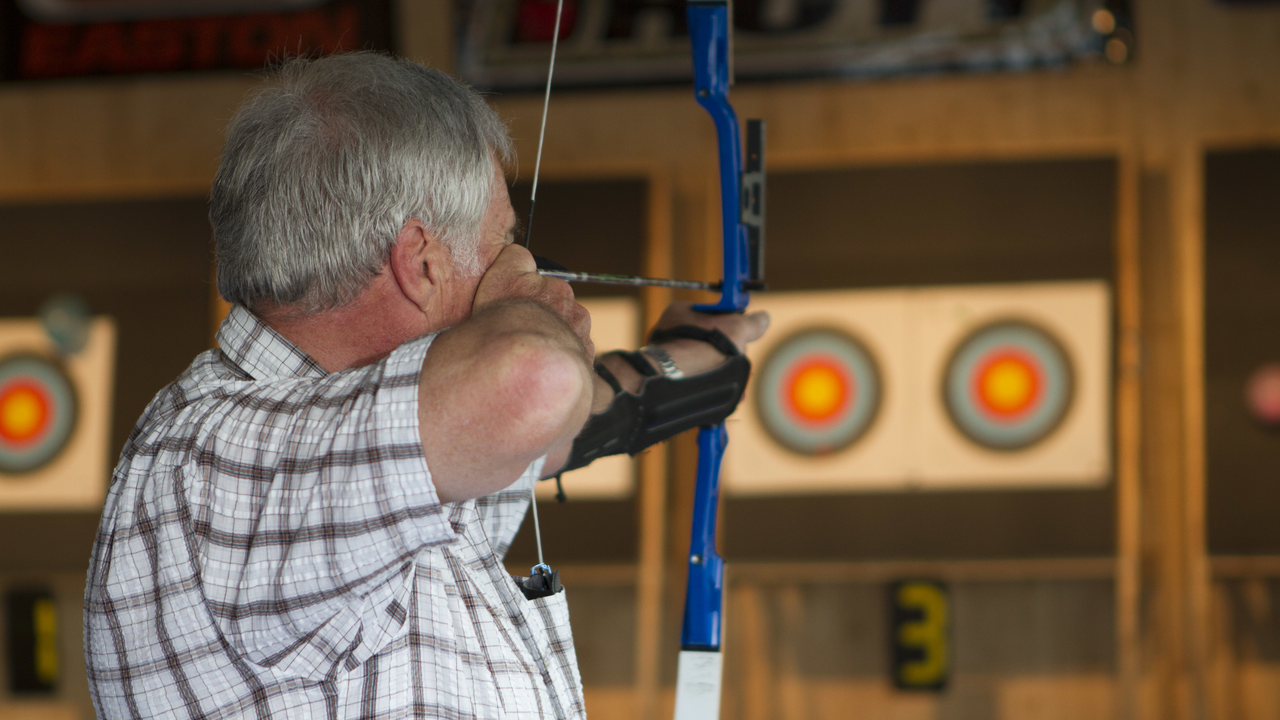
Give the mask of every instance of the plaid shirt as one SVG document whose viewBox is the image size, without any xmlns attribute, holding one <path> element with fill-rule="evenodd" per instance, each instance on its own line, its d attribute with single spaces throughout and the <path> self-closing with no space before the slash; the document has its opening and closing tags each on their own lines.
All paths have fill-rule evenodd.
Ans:
<svg viewBox="0 0 1280 720">
<path fill-rule="evenodd" d="M 331 374 L 244 309 L 236 307 L 218 332 L 219 349 L 204 353 L 150 404 L 125 446 L 107 497 L 88 576 L 85 619 L 86 665 L 99 718 L 583 718 L 585 713 L 564 594 L 527 602 L 500 563 L 522 520 L 543 461 L 535 462 L 520 480 L 501 493 L 468 502 L 440 504 L 421 447 L 417 419 L 418 377 L 432 337 L 409 342 L 375 365 Z"/>
</svg>

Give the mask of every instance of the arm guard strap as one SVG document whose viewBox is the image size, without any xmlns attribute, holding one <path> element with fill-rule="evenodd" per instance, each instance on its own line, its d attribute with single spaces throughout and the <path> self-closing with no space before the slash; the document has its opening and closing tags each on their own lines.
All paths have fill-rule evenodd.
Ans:
<svg viewBox="0 0 1280 720">
<path fill-rule="evenodd" d="M 675 379 L 659 375 L 649 366 L 649 376 L 644 378 L 638 395 L 616 391 L 610 406 L 603 412 L 592 416 L 573 443 L 571 454 L 564 471 L 580 468 L 601 457 L 625 453 L 633 455 L 650 446 L 691 428 L 716 424 L 728 417 L 742 399 L 750 372 L 750 362 L 729 342 L 728 346 L 734 353 L 720 366 L 698 375 Z M 602 375 L 607 381 L 613 378 L 606 370 Z M 597 373 L 604 367 L 597 365 Z"/>
</svg>

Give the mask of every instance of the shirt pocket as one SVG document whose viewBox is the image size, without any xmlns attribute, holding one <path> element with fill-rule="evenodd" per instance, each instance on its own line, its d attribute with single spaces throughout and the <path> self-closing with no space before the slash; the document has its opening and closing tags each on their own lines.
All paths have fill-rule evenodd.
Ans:
<svg viewBox="0 0 1280 720">
<path fill-rule="evenodd" d="M 581 680 L 569 618 L 568 591 L 564 590 L 551 596 L 530 601 L 532 607 L 541 619 L 545 628 L 548 646 L 544 651 L 556 690 L 571 718 L 586 718 Z"/>
</svg>

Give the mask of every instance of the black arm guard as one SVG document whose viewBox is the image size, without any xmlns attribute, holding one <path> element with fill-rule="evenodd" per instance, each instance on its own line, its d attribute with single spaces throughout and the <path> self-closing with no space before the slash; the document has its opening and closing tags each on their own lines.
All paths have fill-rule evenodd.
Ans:
<svg viewBox="0 0 1280 720">
<path fill-rule="evenodd" d="M 638 395 L 616 391 L 613 401 L 605 411 L 591 417 L 576 439 L 564 471 L 580 468 L 601 457 L 625 453 L 633 455 L 650 446 L 691 428 L 716 424 L 728 417 L 742 399 L 750 372 L 750 361 L 728 342 L 732 355 L 717 368 L 698 375 L 676 379 L 654 374 L 652 367 L 648 368 L 650 375 L 644 378 Z M 616 381 L 606 369 L 601 375 L 617 389 Z M 604 366 L 597 365 L 598 374 Z"/>
</svg>

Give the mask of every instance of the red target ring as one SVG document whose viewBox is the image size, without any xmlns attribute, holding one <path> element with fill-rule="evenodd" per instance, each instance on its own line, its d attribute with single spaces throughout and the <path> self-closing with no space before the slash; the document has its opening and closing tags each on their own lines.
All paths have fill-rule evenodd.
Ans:
<svg viewBox="0 0 1280 720">
<path fill-rule="evenodd" d="M 1027 353 L 1011 348 L 1006 348 L 982 359 L 973 376 L 972 390 L 974 405 L 995 422 L 1016 423 L 1033 411 L 1044 396 L 1044 370 L 1035 357 Z"/>
<path fill-rule="evenodd" d="M 787 370 L 778 389 L 781 394 L 780 404 L 795 423 L 819 428 L 829 426 L 837 422 L 847 411 L 850 402 L 857 394 L 857 382 L 840 359 L 825 353 L 815 353 L 798 359 Z"/>
<path fill-rule="evenodd" d="M 0 359 L 0 474 L 19 474 L 33 471 L 45 466 L 60 455 L 72 436 L 78 412 L 78 402 L 72 382 L 56 362 L 39 355 L 24 353 Z"/>
<path fill-rule="evenodd" d="M 878 414 L 881 394 L 880 371 L 873 356 L 860 340 L 834 328 L 809 328 L 784 338 L 772 349 L 764 360 L 756 382 L 756 411 L 759 422 L 770 438 L 789 451 L 808 456 L 820 456 L 842 451 L 856 443 L 871 426 Z"/>
<path fill-rule="evenodd" d="M 0 386 L 0 438 L 3 442 L 17 446 L 28 445 L 37 441 L 50 430 L 51 410 L 52 399 L 46 389 L 42 385 L 27 378 L 19 378 Z"/>
<path fill-rule="evenodd" d="M 991 450 L 1014 451 L 1032 447 L 1052 434 L 1069 411 L 1074 397 L 1074 372 L 1070 358 L 1061 343 L 1048 329 L 1024 320 L 1010 319 L 996 322 L 974 329 L 961 340 L 946 364 L 941 385 L 944 405 L 955 428 L 970 441 Z"/>
</svg>

